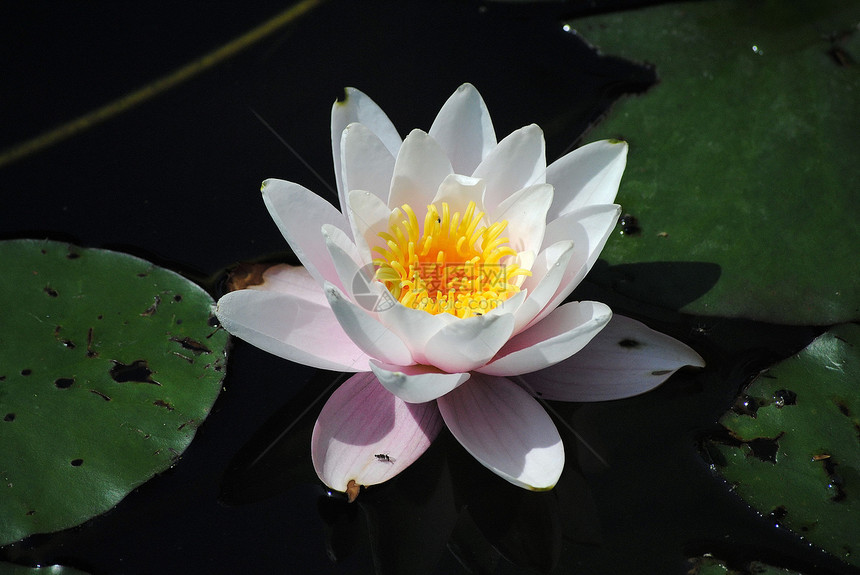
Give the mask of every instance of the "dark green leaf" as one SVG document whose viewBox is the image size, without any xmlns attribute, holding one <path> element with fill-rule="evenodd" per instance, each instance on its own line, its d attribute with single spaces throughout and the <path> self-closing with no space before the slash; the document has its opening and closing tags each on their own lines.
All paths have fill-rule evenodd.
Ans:
<svg viewBox="0 0 860 575">
<path fill-rule="evenodd" d="M 660 81 L 648 93 L 622 100 L 587 139 L 614 137 L 628 140 L 631 150 L 618 201 L 629 215 L 601 254 L 611 266 L 596 270 L 588 277 L 635 299 L 696 314 L 743 317 L 775 323 L 827 325 L 860 318 L 860 274 L 855 273 L 860 226 L 856 211 L 860 168 L 855 152 L 860 142 L 860 66 L 856 60 L 860 3 L 832 0 L 810 3 L 724 1 L 659 6 L 573 21 L 569 26 L 606 53 L 655 64 Z"/>
<path fill-rule="evenodd" d="M 3 272 L 0 276 L 0 455 L 0 545 L 34 534 L 71 527 L 111 508 L 137 486 L 172 465 L 189 444 L 219 392 L 224 373 L 227 334 L 213 326 L 212 299 L 204 290 L 178 275 L 130 255 L 46 241 L 18 240 L 0 242 Z"/>
</svg>

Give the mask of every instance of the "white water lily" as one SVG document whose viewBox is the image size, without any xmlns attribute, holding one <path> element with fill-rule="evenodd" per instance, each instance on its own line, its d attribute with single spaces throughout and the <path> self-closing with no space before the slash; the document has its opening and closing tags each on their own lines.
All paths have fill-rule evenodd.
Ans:
<svg viewBox="0 0 860 575">
<path fill-rule="evenodd" d="M 407 467 L 425 451 L 444 425 L 479 462 L 512 483 L 533 490 L 549 489 L 558 481 L 564 465 L 564 449 L 555 425 L 533 395 L 567 401 L 603 400 L 636 395 L 657 386 L 683 365 L 703 366 L 703 360 L 687 346 L 627 318 L 614 318 L 606 304 L 588 301 L 563 303 L 593 265 L 621 213 L 614 201 L 626 162 L 627 144 L 613 140 L 587 144 L 547 166 L 543 133 L 536 125 L 525 126 L 498 142 L 485 103 L 475 88 L 465 83 L 445 103 L 428 132 L 414 130 L 403 140 L 382 110 L 364 94 L 351 88 L 332 110 L 333 157 L 341 211 L 301 185 L 281 180 L 265 180 L 262 189 L 265 205 L 304 267 L 278 266 L 267 271 L 263 285 L 226 294 L 218 303 L 217 314 L 223 326 L 231 333 L 267 351 L 296 362 L 328 370 L 358 372 L 337 389 L 321 411 L 312 438 L 312 458 L 320 479 L 340 492 L 386 481 Z"/>
</svg>

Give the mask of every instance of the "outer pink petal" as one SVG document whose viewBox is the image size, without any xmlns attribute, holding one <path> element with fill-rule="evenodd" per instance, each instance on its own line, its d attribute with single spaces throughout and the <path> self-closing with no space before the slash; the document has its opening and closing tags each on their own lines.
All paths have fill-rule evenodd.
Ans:
<svg viewBox="0 0 860 575">
<path fill-rule="evenodd" d="M 332 310 L 342 329 L 356 345 L 371 357 L 376 358 L 395 365 L 410 365 L 414 363 L 411 353 L 403 341 L 397 335 L 382 324 L 369 313 L 354 303 L 339 289 L 330 283 L 325 283 L 325 292 Z"/>
<path fill-rule="evenodd" d="M 544 176 L 546 169 L 545 144 L 542 130 L 533 124 L 515 131 L 503 139 L 485 158 L 472 175 L 485 180 L 487 185 L 484 206 L 490 220 L 494 222 L 497 218 L 497 208 L 506 198 L 524 187 L 545 182 Z"/>
<path fill-rule="evenodd" d="M 564 467 L 564 451 L 561 439 L 553 422 L 536 400 L 508 379 L 474 373 L 469 381 L 437 400 L 437 404 L 447 426 L 464 448 L 486 467 L 515 485 L 533 490 L 548 490 L 556 484 Z"/>
<path fill-rule="evenodd" d="M 294 266 L 286 264 L 277 264 L 270 267 L 263 272 L 263 283 L 249 287 L 248 289 L 267 291 L 272 291 L 289 294 L 312 303 L 321 307 L 329 307 L 322 287 L 308 272 L 303 266 Z"/>
<path fill-rule="evenodd" d="M 571 302 L 556 309 L 543 320 L 510 340 L 491 362 L 476 370 L 482 373 L 504 376 L 527 374 L 548 367 L 566 359 L 586 346 L 610 320 L 612 313 L 609 307 L 599 302 Z"/>
<path fill-rule="evenodd" d="M 562 157 L 547 168 L 546 181 L 554 186 L 556 194 L 548 218 L 553 219 L 571 211 L 594 204 L 613 204 L 626 164 L 627 142 L 604 140 L 585 145 Z"/>
<path fill-rule="evenodd" d="M 261 190 L 265 204 L 278 227 L 306 269 L 321 285 L 325 281 L 329 281 L 341 287 L 327 250 L 321 229 L 324 224 L 330 224 L 345 231 L 348 229 L 345 217 L 328 202 L 300 185 L 282 180 L 269 179 L 264 181 Z"/>
<path fill-rule="evenodd" d="M 397 156 L 387 205 L 392 209 L 408 203 L 417 211 L 429 204 L 435 196 L 439 186 L 453 170 L 447 156 L 435 140 L 420 130 L 413 130 L 404 141 Z"/>
<path fill-rule="evenodd" d="M 430 364 L 444 371 L 451 373 L 467 372 L 483 365 L 492 358 L 510 337 L 514 324 L 513 314 L 487 314 L 458 320 L 447 325 L 429 339 L 423 352 Z"/>
<path fill-rule="evenodd" d="M 525 387 L 543 398 L 567 401 L 599 401 L 623 398 L 640 394 L 655 388 L 683 366 L 704 367 L 704 361 L 697 353 L 684 344 L 666 335 L 653 330 L 641 323 L 626 317 L 615 315 L 606 327 L 582 350 L 568 359 L 546 369 L 524 376 Z"/>
<path fill-rule="evenodd" d="M 397 155 L 401 142 L 398 132 L 387 116 L 377 104 L 362 92 L 353 88 L 346 88 L 344 92 L 344 99 L 335 102 L 332 108 L 331 129 L 333 158 L 341 209 L 345 210 L 346 202 L 346 194 L 349 190 L 344 189 L 342 178 L 341 145 L 343 132 L 349 124 L 356 122 L 361 123 L 376 134 L 393 156 Z"/>
<path fill-rule="evenodd" d="M 311 443 L 313 463 L 318 476 L 327 486 L 339 491 L 346 491 L 351 480 L 360 485 L 372 485 L 387 481 L 408 467 L 425 451 L 441 430 L 442 421 L 435 403 L 409 404 L 396 397 L 382 387 L 372 373 L 362 373 L 352 377 L 339 387 L 325 404 L 314 427 Z"/>
<path fill-rule="evenodd" d="M 434 400 L 450 391 L 469 379 L 470 373 L 446 373 L 428 365 L 397 366 L 383 363 L 372 359 L 370 363 L 372 370 L 384 387 L 399 398 L 409 403 L 422 403 Z"/>
<path fill-rule="evenodd" d="M 455 173 L 467 175 L 471 175 L 483 159 L 496 144 L 496 137 L 487 107 L 477 90 L 469 83 L 460 86 L 441 108 L 429 131 L 429 135 L 439 143 L 450 159 Z"/>
<path fill-rule="evenodd" d="M 327 370 L 352 372 L 369 370 L 368 356 L 358 348 L 343 330 L 328 305 L 322 305 L 310 299 L 304 299 L 297 295 L 268 290 L 248 289 L 231 292 L 223 296 L 217 303 L 216 314 L 223 327 L 230 333 L 268 352 L 295 362 Z"/>
</svg>

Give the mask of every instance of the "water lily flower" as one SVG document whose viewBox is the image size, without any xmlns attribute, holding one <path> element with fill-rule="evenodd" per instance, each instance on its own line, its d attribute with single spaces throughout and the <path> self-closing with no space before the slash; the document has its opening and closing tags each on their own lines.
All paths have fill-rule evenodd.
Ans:
<svg viewBox="0 0 860 575">
<path fill-rule="evenodd" d="M 619 141 L 598 141 L 579 148 L 547 166 L 543 133 L 536 125 L 526 126 L 498 141 L 485 103 L 475 87 L 465 83 L 444 104 L 428 132 L 415 129 L 403 139 L 383 111 L 368 96 L 352 88 L 333 106 L 331 128 L 335 174 L 341 210 L 299 184 L 269 178 L 261 188 L 266 206 L 303 266 L 271 267 L 261 285 L 228 293 L 217 304 L 217 317 L 230 333 L 285 359 L 327 370 L 356 372 L 333 393 L 319 415 L 312 437 L 312 459 L 319 478 L 329 487 L 355 495 L 359 485 L 381 484 L 406 468 L 423 453 L 444 426 L 482 464 L 511 483 L 534 491 L 552 488 L 564 467 L 564 449 L 556 426 L 535 397 L 566 401 L 604 400 L 632 396 L 657 386 L 683 365 L 703 366 L 703 360 L 687 346 L 627 318 L 615 317 L 602 302 L 563 302 L 594 264 L 621 213 L 614 201 L 626 162 L 627 144 Z"/>
</svg>

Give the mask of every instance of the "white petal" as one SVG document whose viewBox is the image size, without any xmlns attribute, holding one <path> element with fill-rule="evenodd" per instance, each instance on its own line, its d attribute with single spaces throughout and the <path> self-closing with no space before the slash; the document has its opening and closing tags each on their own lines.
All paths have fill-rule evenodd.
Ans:
<svg viewBox="0 0 860 575">
<path fill-rule="evenodd" d="M 343 329 L 353 342 L 369 356 L 396 365 L 410 365 L 414 363 L 412 356 L 405 344 L 397 335 L 383 325 L 366 310 L 349 300 L 340 289 L 328 283 L 325 286 L 325 292 L 335 316 Z"/>
<path fill-rule="evenodd" d="M 364 190 L 369 191 L 380 198 L 383 202 L 387 202 L 395 161 L 395 157 L 374 132 L 362 124 L 353 123 L 344 130 L 341 145 L 344 195 L 347 196 L 351 190 Z"/>
<path fill-rule="evenodd" d="M 545 154 L 545 144 L 542 130 L 537 125 L 530 125 L 513 132 L 501 141 L 485 158 L 472 175 L 485 180 L 487 187 L 484 203 L 485 209 L 492 221 L 496 220 L 497 208 L 506 198 L 524 187 L 545 182 L 546 161 Z"/>
<path fill-rule="evenodd" d="M 502 235 L 509 238 L 509 245 L 518 252 L 530 251 L 536 254 L 540 251 L 546 227 L 546 214 L 552 201 L 553 193 L 552 185 L 544 184 L 537 184 L 522 189 L 505 199 L 497 208 L 497 221 L 507 220 L 508 224 Z"/>
<path fill-rule="evenodd" d="M 697 353 L 684 344 L 666 335 L 650 329 L 642 323 L 623 316 L 615 315 L 604 329 L 581 351 L 556 365 L 523 377 L 527 385 L 542 398 L 566 401 L 601 401 L 634 396 L 653 389 L 683 366 L 704 367 L 704 361 Z"/>
<path fill-rule="evenodd" d="M 404 141 L 396 158 L 388 203 L 389 208 L 393 208 L 408 204 L 417 210 L 428 205 L 435 196 L 439 186 L 453 170 L 445 153 L 435 140 L 420 130 L 413 130 Z"/>
<path fill-rule="evenodd" d="M 425 353 L 425 349 L 430 338 L 436 334 L 447 325 L 462 320 L 448 313 L 432 314 L 425 311 L 409 308 L 398 302 L 395 306 L 387 307 L 378 314 L 380 321 L 401 337 L 411 352 L 416 362 L 421 363 L 428 363 Z"/>
<path fill-rule="evenodd" d="M 476 203 L 476 212 L 483 212 L 483 198 L 485 187 L 483 180 L 457 174 L 451 174 L 444 179 L 431 203 L 441 212 L 442 202 L 447 203 L 452 214 L 456 212 L 464 213 L 470 201 Z M 423 222 L 419 213 L 419 221 Z"/>
<path fill-rule="evenodd" d="M 275 355 L 302 364 L 322 369 L 351 372 L 369 370 L 368 357 L 344 332 L 328 305 L 320 305 L 311 300 L 275 291 L 247 289 L 231 292 L 223 296 L 217 303 L 216 314 L 223 327 L 231 334 Z"/>
<path fill-rule="evenodd" d="M 354 190 L 349 193 L 347 200 L 350 218 L 353 228 L 355 242 L 363 261 L 371 262 L 374 255 L 372 248 L 386 245 L 377 233 L 388 231 L 391 212 L 386 203 L 370 192 L 361 190 Z"/>
<path fill-rule="evenodd" d="M 443 423 L 435 403 L 407 404 L 383 388 L 372 373 L 362 373 L 352 377 L 339 387 L 326 402 L 315 424 L 311 441 L 311 450 L 314 467 L 321 480 L 334 490 L 347 491 L 351 480 L 358 485 L 373 485 L 387 481 L 408 467 L 427 449 L 441 430 Z"/>
<path fill-rule="evenodd" d="M 321 229 L 324 224 L 330 224 L 343 230 L 347 229 L 345 217 L 325 200 L 300 185 L 286 181 L 274 179 L 264 181 L 261 189 L 264 201 L 272 217 L 296 255 L 308 271 L 321 285 L 325 281 L 340 284 L 327 250 Z"/>
<path fill-rule="evenodd" d="M 371 360 L 370 365 L 382 385 L 389 391 L 401 399 L 409 403 L 421 403 L 434 400 L 462 384 L 471 377 L 469 373 L 451 373 L 443 372 L 431 366 L 422 365 L 404 366 L 395 366 Z"/>
<path fill-rule="evenodd" d="M 533 490 L 548 490 L 556 484 L 564 467 L 564 450 L 558 431 L 550 418 L 536 400 L 509 379 L 475 373 L 469 381 L 436 401 L 445 422 L 455 437 L 478 461 L 498 475 L 518 486 Z"/>
<path fill-rule="evenodd" d="M 575 249 L 564 271 L 563 276 L 555 293 L 547 305 L 530 323 L 532 325 L 543 318 L 565 300 L 586 275 L 598 258 L 616 223 L 620 212 L 620 207 L 616 205 L 594 205 L 578 209 L 550 222 L 546 230 L 544 244 L 548 245 L 560 241 L 568 240 L 574 243 Z"/>
<path fill-rule="evenodd" d="M 576 209 L 595 204 L 613 204 L 626 164 L 628 146 L 624 141 L 603 140 L 582 146 L 551 164 L 546 170 L 546 181 L 554 186 L 556 194 L 548 216 L 551 220 Z"/>
<path fill-rule="evenodd" d="M 452 164 L 455 173 L 468 175 L 472 173 L 488 153 L 496 144 L 496 137 L 487 107 L 477 90 L 470 84 L 463 84 L 446 102 L 440 110 L 429 131 L 429 135 L 435 139 L 445 151 Z"/>
<path fill-rule="evenodd" d="M 343 187 L 342 176 L 341 145 L 343 132 L 349 124 L 356 122 L 363 124 L 379 137 L 392 156 L 397 155 L 401 142 L 400 136 L 392 123 L 379 106 L 363 93 L 353 88 L 346 88 L 344 92 L 344 99 L 336 101 L 332 108 L 331 126 L 333 159 L 341 208 L 345 210 L 347 190 Z"/>
<path fill-rule="evenodd" d="M 535 260 L 532 269 L 532 275 L 524 280 L 522 288 L 528 292 L 528 296 L 516 312 L 515 334 L 521 332 L 541 311 L 545 310 L 559 286 L 574 250 L 573 242 L 567 241 L 561 241 L 551 245 L 540 253 Z"/>
<path fill-rule="evenodd" d="M 474 316 L 464 319 L 460 319 L 445 326 L 427 342 L 424 352 L 429 363 L 442 370 L 450 373 L 470 371 L 484 364 L 492 358 L 510 337 L 514 324 L 514 318 L 512 314 L 493 315 L 488 314 L 480 316 Z"/>
<path fill-rule="evenodd" d="M 512 338 L 499 352 L 491 362 L 476 370 L 482 373 L 505 376 L 521 375 L 543 369 L 566 359 L 586 346 L 610 320 L 612 313 L 609 307 L 601 302 L 571 302 L 556 309 L 543 320 Z"/>
</svg>

